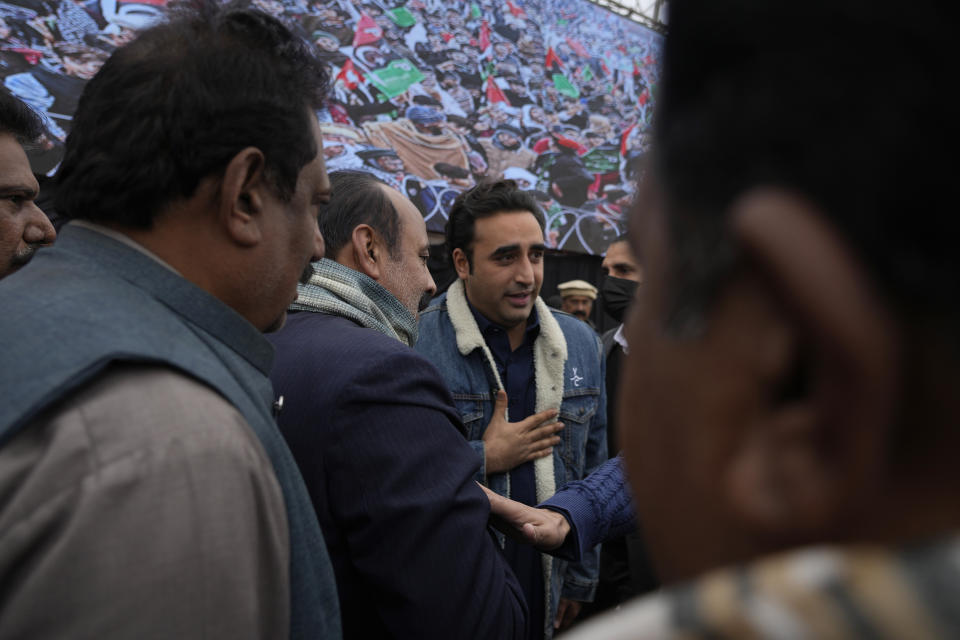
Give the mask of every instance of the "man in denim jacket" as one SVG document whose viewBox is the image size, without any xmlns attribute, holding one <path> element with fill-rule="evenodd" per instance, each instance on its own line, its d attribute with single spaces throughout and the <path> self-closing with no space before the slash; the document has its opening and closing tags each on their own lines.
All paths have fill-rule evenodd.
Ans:
<svg viewBox="0 0 960 640">
<path fill-rule="evenodd" d="M 543 276 L 544 241 L 542 216 L 535 201 L 509 180 L 480 185 L 460 196 L 451 209 L 446 240 L 459 278 L 447 292 L 421 314 L 420 337 L 415 347 L 440 370 L 449 386 L 471 443 L 483 462 L 476 479 L 501 495 L 532 505 L 543 500 L 568 481 L 581 479 L 606 459 L 606 403 L 602 346 L 594 331 L 574 317 L 549 308 L 538 296 Z M 544 556 L 511 540 L 501 540 L 505 553 L 524 590 L 530 612 L 530 638 L 540 639 L 568 625 L 577 615 L 581 602 L 593 600 L 599 557 L 596 548 L 577 565 Z M 534 413 L 557 410 L 560 422 L 552 420 L 532 426 L 502 421 L 489 425 L 495 412 L 506 412 L 509 420 L 518 421 Z"/>
</svg>

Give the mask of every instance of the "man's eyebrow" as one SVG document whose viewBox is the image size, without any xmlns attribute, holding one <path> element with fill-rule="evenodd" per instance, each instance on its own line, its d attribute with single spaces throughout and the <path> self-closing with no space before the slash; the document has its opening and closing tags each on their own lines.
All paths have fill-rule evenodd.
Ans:
<svg viewBox="0 0 960 640">
<path fill-rule="evenodd" d="M 489 256 L 493 257 L 518 251 L 520 248 L 520 244 L 510 244 L 512 245 L 507 245 L 496 248 Z"/>
<path fill-rule="evenodd" d="M 0 185 L 0 197 L 5 197 L 11 195 L 21 195 L 30 198 L 34 198 L 38 195 L 38 191 L 26 184 L 20 185 L 9 185 Z"/>
</svg>

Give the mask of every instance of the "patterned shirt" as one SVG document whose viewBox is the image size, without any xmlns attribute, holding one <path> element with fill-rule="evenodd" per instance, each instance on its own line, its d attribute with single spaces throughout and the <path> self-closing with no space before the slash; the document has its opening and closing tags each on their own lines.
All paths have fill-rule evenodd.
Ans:
<svg viewBox="0 0 960 640">
<path fill-rule="evenodd" d="M 894 550 L 878 546 L 817 547 L 771 556 L 747 566 L 717 571 L 686 585 L 640 599 L 573 630 L 564 640 L 611 640 L 749 638 L 782 639 L 822 638 L 895 639 L 960 638 L 960 535 Z"/>
</svg>

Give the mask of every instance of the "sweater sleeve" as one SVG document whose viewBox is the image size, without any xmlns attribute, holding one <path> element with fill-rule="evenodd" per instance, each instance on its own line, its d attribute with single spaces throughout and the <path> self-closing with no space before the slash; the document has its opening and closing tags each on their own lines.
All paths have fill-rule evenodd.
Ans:
<svg viewBox="0 0 960 640">
<path fill-rule="evenodd" d="M 569 483 L 539 506 L 562 513 L 570 523 L 571 529 L 563 545 L 552 553 L 557 556 L 576 561 L 598 544 L 606 540 L 622 536 L 635 529 L 637 525 L 631 494 L 624 473 L 622 457 L 618 456 L 606 462 L 583 480 Z"/>
</svg>

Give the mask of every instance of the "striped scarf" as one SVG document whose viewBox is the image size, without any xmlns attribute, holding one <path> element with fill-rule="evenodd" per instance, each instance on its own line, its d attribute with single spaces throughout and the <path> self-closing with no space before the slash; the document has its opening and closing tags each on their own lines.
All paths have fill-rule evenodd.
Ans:
<svg viewBox="0 0 960 640">
<path fill-rule="evenodd" d="M 298 297 L 289 310 L 303 310 L 324 313 L 350 319 L 367 328 L 373 329 L 411 346 L 416 342 L 418 334 L 416 318 L 393 295 L 377 282 L 366 275 L 328 259 L 323 259 L 312 264 L 312 274 L 307 284 L 298 284 Z"/>
</svg>

